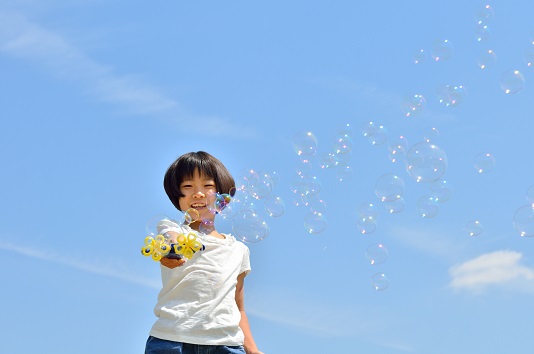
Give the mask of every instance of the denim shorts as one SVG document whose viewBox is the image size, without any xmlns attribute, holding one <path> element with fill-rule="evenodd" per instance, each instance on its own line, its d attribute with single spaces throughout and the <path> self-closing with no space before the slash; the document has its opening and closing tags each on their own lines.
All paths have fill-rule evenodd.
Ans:
<svg viewBox="0 0 534 354">
<path fill-rule="evenodd" d="M 245 354 L 244 346 L 231 346 L 209 345 L 201 345 L 177 342 L 160 339 L 149 335 L 145 349 L 145 354 Z"/>
</svg>

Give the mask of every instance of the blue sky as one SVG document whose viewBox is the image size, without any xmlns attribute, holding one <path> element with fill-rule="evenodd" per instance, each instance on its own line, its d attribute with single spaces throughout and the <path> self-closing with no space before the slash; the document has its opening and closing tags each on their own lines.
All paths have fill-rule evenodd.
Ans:
<svg viewBox="0 0 534 354">
<path fill-rule="evenodd" d="M 194 2 L 71 0 L 0 0 L 1 130 L 0 237 L 3 314 L 0 318 L 0 337 L 4 353 L 106 353 L 142 353 L 152 323 L 159 282 L 159 266 L 140 254 L 147 222 L 157 213 L 179 218 L 163 191 L 162 180 L 166 167 L 183 152 L 206 150 L 222 160 L 237 178 L 247 169 L 270 173 L 275 180 L 270 196 L 278 196 L 286 203 L 283 215 L 273 218 L 262 211 L 266 200 L 255 200 L 253 205 L 269 226 L 269 237 L 249 245 L 253 270 L 246 280 L 246 306 L 256 342 L 265 353 L 530 353 L 534 345 L 531 310 L 534 291 L 534 238 L 520 236 L 513 222 L 516 211 L 532 202 L 534 179 L 532 153 L 534 92 L 531 86 L 534 68 L 527 65 L 534 46 L 533 3 L 528 1 L 368 2 L 344 1 Z M 423 211 L 436 216 L 422 217 L 419 199 L 432 195 L 431 182 L 417 182 L 402 162 L 391 162 L 387 151 L 401 135 L 408 141 L 407 150 L 428 138 L 447 157 L 446 169 L 438 172 L 451 193 L 450 199 L 429 204 Z M 291 188 L 299 171 L 317 179 L 326 230 L 311 235 L 304 226 L 309 207 L 295 205 Z M 389 173 L 403 180 L 401 212 L 389 213 L 376 194 L 376 183 Z M 352 127 L 350 151 L 341 157 L 351 171 L 340 181 L 341 168 L 320 168 L 325 155 L 332 152 L 341 128 Z M 317 139 L 316 154 L 304 168 L 294 149 L 294 135 L 310 131 Z M 358 226 L 363 205 L 374 204 L 375 231 L 362 234 Z M 371 122 L 387 133 L 385 143 L 371 144 L 362 129 Z M 387 249 L 387 258 L 381 264 L 370 264 L 365 251 L 378 242 Z M 427 103 L 408 118 L 403 107 L 407 96 L 422 95 Z M 478 173 L 474 165 L 480 154 L 491 154 L 495 159 L 488 172 Z M 444 84 L 454 91 L 456 103 L 439 102 Z M 385 289 L 376 291 L 371 280 L 375 273 L 386 275 Z M 502 81 L 505 73 L 518 70 L 525 81 Z M 465 225 L 478 220 L 482 233 L 471 237 Z M 506 94 L 500 84 L 518 84 L 519 92 Z M 522 225 L 532 237 L 532 217 L 527 213 Z M 220 220 L 220 231 L 231 232 L 231 220 Z M 496 54 L 496 62 L 484 61 L 489 50 Z M 425 55 L 420 63 L 413 62 L 422 49 Z M 439 61 L 431 56 L 441 49 Z"/>
</svg>

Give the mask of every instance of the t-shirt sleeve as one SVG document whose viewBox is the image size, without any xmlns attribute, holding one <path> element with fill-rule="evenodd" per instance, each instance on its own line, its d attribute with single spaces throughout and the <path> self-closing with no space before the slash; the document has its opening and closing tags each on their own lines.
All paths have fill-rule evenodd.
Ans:
<svg viewBox="0 0 534 354">
<path fill-rule="evenodd" d="M 250 251 L 248 247 L 246 245 L 242 244 L 243 249 L 243 258 L 239 274 L 246 273 L 244 274 L 248 274 L 251 270 L 250 259 Z"/>
</svg>

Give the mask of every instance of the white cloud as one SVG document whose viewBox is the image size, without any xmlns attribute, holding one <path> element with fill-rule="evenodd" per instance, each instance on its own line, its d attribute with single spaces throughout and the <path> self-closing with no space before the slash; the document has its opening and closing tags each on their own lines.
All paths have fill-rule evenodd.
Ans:
<svg viewBox="0 0 534 354">
<path fill-rule="evenodd" d="M 534 269 L 520 264 L 523 255 L 519 252 L 506 250 L 501 250 L 490 253 L 484 254 L 473 259 L 454 266 L 450 268 L 449 272 L 452 278 L 449 285 L 454 289 L 459 290 L 464 290 L 479 294 L 491 286 L 498 286 L 517 291 L 534 292 Z"/>
<path fill-rule="evenodd" d="M 73 255 L 67 256 L 60 254 L 56 254 L 48 250 L 23 247 L 4 242 L 0 242 L 0 249 L 16 253 L 21 255 L 48 262 L 59 264 L 89 273 L 96 274 L 121 280 L 130 283 L 154 289 L 160 289 L 161 285 L 160 281 L 149 278 L 145 278 L 137 274 L 120 269 L 120 264 L 111 264 L 109 261 L 105 263 L 99 262 L 95 259 L 89 260 L 83 260 Z"/>
</svg>

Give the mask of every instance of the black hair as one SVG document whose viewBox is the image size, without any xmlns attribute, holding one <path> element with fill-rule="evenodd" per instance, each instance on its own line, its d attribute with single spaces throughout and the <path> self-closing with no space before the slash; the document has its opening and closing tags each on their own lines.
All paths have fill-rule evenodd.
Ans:
<svg viewBox="0 0 534 354">
<path fill-rule="evenodd" d="M 210 178 L 214 180 L 217 192 L 223 194 L 230 194 L 232 197 L 235 193 L 235 180 L 227 169 L 217 158 L 206 152 L 202 151 L 192 152 L 184 154 L 175 160 L 168 168 L 165 174 L 163 183 L 165 191 L 170 200 L 175 207 L 180 211 L 179 200 L 183 195 L 180 190 L 180 186 L 183 181 L 192 177 L 197 169 L 199 172 L 200 176 Z"/>
</svg>

